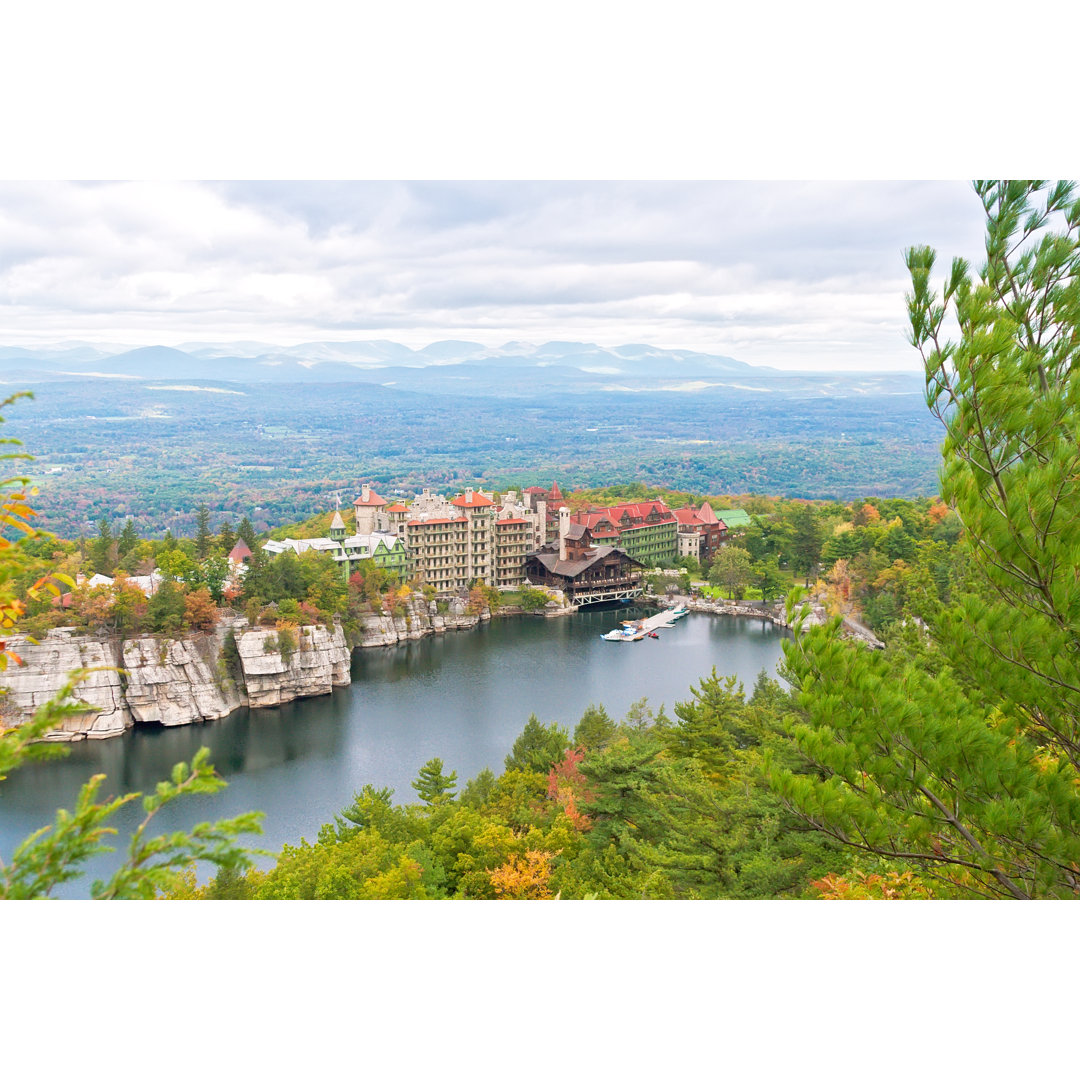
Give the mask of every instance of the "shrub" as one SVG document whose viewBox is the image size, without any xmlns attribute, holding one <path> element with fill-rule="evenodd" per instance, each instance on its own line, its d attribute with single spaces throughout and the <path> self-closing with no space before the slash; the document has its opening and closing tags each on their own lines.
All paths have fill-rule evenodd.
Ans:
<svg viewBox="0 0 1080 1080">
<path fill-rule="evenodd" d="M 521 590 L 521 605 L 524 611 L 529 612 L 535 612 L 543 610 L 550 600 L 549 594 L 542 590 L 523 586 Z"/>
</svg>

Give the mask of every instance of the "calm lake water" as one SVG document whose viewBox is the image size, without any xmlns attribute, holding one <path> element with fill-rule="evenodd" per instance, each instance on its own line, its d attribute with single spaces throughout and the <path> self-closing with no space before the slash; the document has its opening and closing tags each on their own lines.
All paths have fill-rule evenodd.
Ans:
<svg viewBox="0 0 1080 1080">
<path fill-rule="evenodd" d="M 241 710 L 222 720 L 176 728 L 138 726 L 123 737 L 71 744 L 67 758 L 25 766 L 0 783 L 0 853 L 6 859 L 22 837 L 52 820 L 58 806 L 72 807 L 79 786 L 97 772 L 108 775 L 102 792 L 150 791 L 177 761 L 190 758 L 204 744 L 228 787 L 217 795 L 185 798 L 159 814 L 160 830 L 170 830 L 250 810 L 264 810 L 263 834 L 251 842 L 273 852 L 304 837 L 313 842 L 321 825 L 334 817 L 364 783 L 394 788 L 396 802 L 415 801 L 411 782 L 428 758 L 442 757 L 445 771 L 456 770 L 460 785 L 486 767 L 501 773 L 504 759 L 531 712 L 572 729 L 589 703 L 603 704 L 616 720 L 643 696 L 655 710 L 664 702 L 669 712 L 715 664 L 718 674 L 736 674 L 749 692 L 762 668 L 774 675 L 785 632 L 760 619 L 690 615 L 654 639 L 628 644 L 601 641 L 599 635 L 628 616 L 625 610 L 584 613 L 561 619 L 510 618 L 392 648 L 356 650 L 350 687 L 274 709 Z M 57 895 L 86 896 L 92 879 L 105 876 L 120 855 L 97 858 L 86 877 L 64 887 Z M 122 836 L 142 817 L 137 804 L 121 811 L 114 820 Z"/>
</svg>

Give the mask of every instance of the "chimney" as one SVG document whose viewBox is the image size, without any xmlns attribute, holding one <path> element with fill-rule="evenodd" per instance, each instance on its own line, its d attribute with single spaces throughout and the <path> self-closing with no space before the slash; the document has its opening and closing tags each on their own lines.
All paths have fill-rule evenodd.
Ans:
<svg viewBox="0 0 1080 1080">
<path fill-rule="evenodd" d="M 370 484 L 362 484 L 361 497 L 362 501 L 366 504 L 369 500 L 370 494 Z"/>
<path fill-rule="evenodd" d="M 570 527 L 570 511 L 569 507 L 564 506 L 559 509 L 559 559 L 564 562 L 567 558 L 567 552 L 566 537 Z"/>
</svg>

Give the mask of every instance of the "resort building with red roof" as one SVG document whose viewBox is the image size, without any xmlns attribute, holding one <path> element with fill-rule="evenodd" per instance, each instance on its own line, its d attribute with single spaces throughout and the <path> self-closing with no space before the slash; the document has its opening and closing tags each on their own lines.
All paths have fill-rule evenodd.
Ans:
<svg viewBox="0 0 1080 1080">
<path fill-rule="evenodd" d="M 727 530 L 726 525 L 719 519 L 709 503 L 705 502 L 698 509 L 690 506 L 674 510 L 674 514 L 678 522 L 678 553 L 680 557 L 690 556 L 697 559 L 704 564 L 709 564 L 724 541 Z"/>
<path fill-rule="evenodd" d="M 674 562 L 678 552 L 677 536 L 679 529 L 679 522 L 661 499 L 655 499 L 601 508 L 595 507 L 570 515 L 572 522 L 587 527 L 595 541 L 614 543 L 632 558 L 650 567 Z"/>
</svg>

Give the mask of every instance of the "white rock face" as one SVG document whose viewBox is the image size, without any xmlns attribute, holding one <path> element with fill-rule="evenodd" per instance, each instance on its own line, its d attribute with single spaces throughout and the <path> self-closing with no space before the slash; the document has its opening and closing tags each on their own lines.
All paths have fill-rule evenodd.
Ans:
<svg viewBox="0 0 1080 1080">
<path fill-rule="evenodd" d="M 222 646 L 227 628 L 221 627 L 216 634 L 189 635 L 179 641 L 144 637 L 129 639 L 123 643 L 123 665 L 127 673 L 126 701 L 135 722 L 154 722 L 172 726 L 219 718 L 227 715 L 246 702 L 242 687 L 237 687 L 227 673 L 222 658 Z"/>
<path fill-rule="evenodd" d="M 11 662 L 0 675 L 0 687 L 7 690 L 0 698 L 0 714 L 7 725 L 18 725 L 29 719 L 36 709 L 53 698 L 64 684 L 70 672 L 77 669 L 98 668 L 111 669 L 93 671 L 76 689 L 75 698 L 90 707 L 86 713 L 68 718 L 47 736 L 51 739 L 68 741 L 86 738 L 104 738 L 120 734 L 132 725 L 133 718 L 125 700 L 119 668 L 122 664 L 117 640 L 77 636 L 71 628 L 51 630 L 38 645 L 30 644 L 24 637 L 12 636 L 9 647 L 24 660 L 24 667 Z"/>
<path fill-rule="evenodd" d="M 112 670 L 94 672 L 79 688 L 76 697 L 94 708 L 85 715 L 69 719 L 48 737 L 58 739 L 101 738 L 121 734 L 134 723 L 156 723 L 173 726 L 223 717 L 246 703 L 256 708 L 276 705 L 305 696 L 330 693 L 333 687 L 350 684 L 350 653 L 341 628 L 305 627 L 295 631 L 299 645 L 287 665 L 276 648 L 266 652 L 266 641 L 276 637 L 276 631 L 247 628 L 246 620 L 223 623 L 214 634 L 191 634 L 177 640 L 144 636 L 128 639 L 81 637 L 71 628 L 50 631 L 41 645 L 29 645 L 24 638 L 12 637 L 10 646 L 26 661 L 23 667 L 10 664 L 0 675 L 0 715 L 4 724 L 17 725 L 26 722 L 40 705 L 54 697 L 74 668 L 107 667 Z M 222 661 L 225 636 L 232 629 L 241 658 L 242 684 L 235 685 Z"/>
<path fill-rule="evenodd" d="M 336 686 L 348 685 L 351 681 L 350 654 L 341 626 L 335 626 L 332 632 L 321 626 L 308 626 L 292 631 L 297 639 L 297 646 L 286 662 L 278 645 L 279 631 L 255 629 L 236 634 L 249 703 L 252 708 L 275 706 L 302 697 L 327 694 Z"/>
<path fill-rule="evenodd" d="M 157 723 L 172 726 L 219 718 L 246 704 L 253 708 L 273 707 L 300 697 L 326 694 L 351 682 L 351 653 L 341 627 L 308 626 L 293 631 L 298 643 L 286 662 L 277 643 L 278 631 L 248 627 L 246 620 L 237 618 L 223 622 L 213 634 L 190 634 L 176 640 L 146 636 L 127 639 L 81 636 L 71 628 L 52 629 L 40 645 L 29 645 L 24 638 L 12 637 L 11 646 L 25 661 L 23 668 L 11 663 L 0 678 L 0 723 L 11 725 L 26 723 L 37 707 L 54 697 L 71 671 L 80 668 L 109 668 L 93 672 L 78 689 L 77 698 L 92 707 L 87 714 L 68 720 L 48 737 L 58 739 L 103 738 L 124 733 L 134 723 Z M 404 616 L 368 615 L 362 619 L 359 647 L 387 646 L 453 630 L 471 629 L 491 616 L 466 614 L 467 601 L 456 597 L 442 615 L 435 604 L 418 595 L 409 598 Z M 224 640 L 233 631 L 242 668 L 235 684 L 222 662 Z"/>
<path fill-rule="evenodd" d="M 439 614 L 436 602 L 428 602 L 419 596 L 412 596 L 406 603 L 406 615 L 395 618 L 389 615 L 372 614 L 363 617 L 360 640 L 356 643 L 363 648 L 389 646 L 405 641 L 418 640 L 426 636 L 445 633 L 449 630 L 470 629 L 478 625 L 480 621 L 491 619 L 487 611 L 480 615 L 466 615 L 466 602 L 458 598 L 451 599 L 447 613 Z"/>
</svg>

